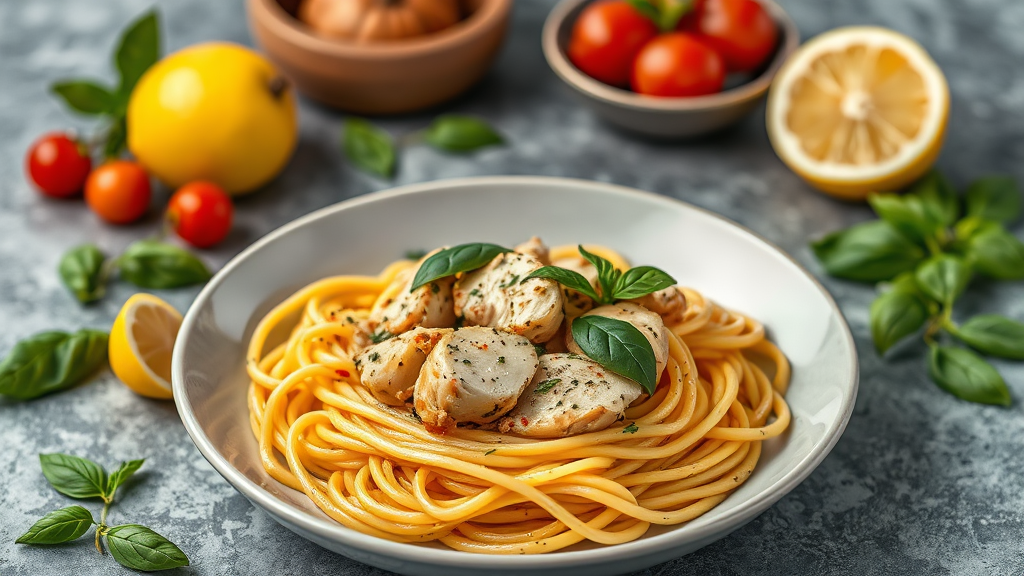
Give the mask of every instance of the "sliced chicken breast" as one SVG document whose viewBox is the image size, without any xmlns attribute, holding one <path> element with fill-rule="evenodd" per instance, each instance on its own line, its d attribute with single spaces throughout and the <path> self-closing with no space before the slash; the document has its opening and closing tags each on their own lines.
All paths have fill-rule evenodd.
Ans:
<svg viewBox="0 0 1024 576">
<path fill-rule="evenodd" d="M 588 358 L 574 354 L 547 354 L 540 357 L 538 369 L 531 383 L 522 394 L 514 410 L 499 421 L 498 427 L 501 432 L 536 438 L 556 438 L 602 430 L 623 418 L 625 409 L 642 394 L 640 385 L 608 370 Z"/>
<path fill-rule="evenodd" d="M 452 294 L 453 278 L 445 278 L 434 281 L 411 291 L 410 287 L 418 267 L 414 267 L 399 273 L 392 284 L 384 293 L 390 296 L 377 303 L 371 311 L 370 318 L 378 332 L 383 331 L 397 335 L 416 327 L 437 328 L 454 326 L 456 319 Z"/>
<path fill-rule="evenodd" d="M 534 376 L 538 365 L 537 355 L 532 344 L 524 337 L 492 328 L 478 327 L 465 327 L 443 336 L 425 361 L 415 385 L 414 404 L 417 413 L 430 432 L 442 434 L 459 423 L 487 424 L 495 421 L 514 407 L 521 393 Z"/>
<path fill-rule="evenodd" d="M 360 373 L 361 382 L 377 399 L 386 404 L 400 406 L 413 395 L 413 390 L 421 368 L 428 355 L 443 336 L 452 332 L 450 328 L 439 329 L 415 328 L 414 329 L 369 347 L 355 358 L 355 364 Z"/>
<path fill-rule="evenodd" d="M 544 265 L 534 256 L 512 252 L 499 255 L 486 266 L 478 270 L 468 273 L 456 282 L 453 291 L 456 315 L 463 316 L 467 325 L 492 327 L 524 336 L 534 343 L 546 342 L 555 335 L 563 319 L 563 295 L 559 284 L 551 279 L 535 278 L 520 282 L 530 274 Z"/>
<path fill-rule="evenodd" d="M 660 315 L 666 324 L 674 324 L 681 321 L 686 310 L 686 299 L 682 292 L 675 286 L 660 290 L 639 298 L 626 301 L 640 305 L 649 310 Z"/>
<path fill-rule="evenodd" d="M 659 379 L 667 364 L 668 352 L 668 331 L 661 316 L 637 304 L 630 302 L 620 302 L 615 304 L 600 306 L 583 315 L 585 316 L 598 315 L 625 321 L 630 323 L 638 329 L 648 339 L 653 349 L 657 364 L 657 374 Z M 571 330 L 566 330 L 566 346 L 571 353 L 586 355 L 573 339 Z"/>
<path fill-rule="evenodd" d="M 543 243 L 539 237 L 533 236 L 531 239 L 514 247 L 515 252 L 532 256 L 544 265 L 551 265 L 549 250 Z"/>
</svg>

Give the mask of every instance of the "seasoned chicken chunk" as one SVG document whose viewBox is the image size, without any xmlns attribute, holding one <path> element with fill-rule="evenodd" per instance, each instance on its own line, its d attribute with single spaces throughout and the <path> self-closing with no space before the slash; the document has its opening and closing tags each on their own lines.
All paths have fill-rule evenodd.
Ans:
<svg viewBox="0 0 1024 576">
<path fill-rule="evenodd" d="M 514 410 L 499 421 L 498 427 L 501 432 L 536 438 L 555 438 L 602 430 L 622 419 L 625 409 L 641 395 L 641 387 L 637 383 L 611 372 L 588 358 L 574 354 L 547 354 L 540 357 L 538 369 L 532 381 L 520 398 Z"/>
<path fill-rule="evenodd" d="M 413 389 L 423 364 L 430 352 L 444 335 L 454 331 L 449 328 L 439 329 L 416 328 L 412 330 L 371 346 L 356 357 L 355 364 L 360 373 L 361 382 L 381 402 L 391 405 L 403 405 L 405 401 L 413 395 Z"/>
<path fill-rule="evenodd" d="M 515 252 L 532 256 L 544 265 L 551 265 L 549 250 L 543 243 L 539 237 L 533 236 L 531 239 L 514 247 Z"/>
<path fill-rule="evenodd" d="M 418 267 L 405 270 L 397 275 L 392 285 L 388 287 L 384 293 L 387 297 L 377 302 L 371 311 L 370 319 L 378 332 L 385 331 L 396 336 L 417 326 L 431 328 L 452 327 L 456 320 L 452 295 L 453 278 L 442 278 L 410 291 L 411 284 Z"/>
<path fill-rule="evenodd" d="M 534 343 L 546 342 L 555 334 L 563 318 L 563 295 L 559 284 L 552 279 L 536 278 L 521 282 L 530 274 L 544 265 L 534 256 L 512 252 L 499 255 L 481 269 L 468 273 L 456 282 L 453 290 L 456 314 L 464 317 L 467 325 L 493 327 L 524 336 Z"/>
<path fill-rule="evenodd" d="M 655 313 L 660 315 L 666 324 L 674 324 L 681 321 L 686 309 L 686 299 L 682 292 L 675 286 L 670 287 L 654 292 L 645 296 L 627 301 L 640 305 Z"/>
<path fill-rule="evenodd" d="M 620 302 L 615 304 L 602 306 L 594 309 L 583 316 L 597 315 L 625 321 L 630 323 L 638 329 L 648 339 L 653 349 L 657 364 L 657 375 L 659 379 L 667 364 L 668 352 L 668 331 L 661 317 L 657 314 L 637 304 L 630 302 Z M 585 354 L 579 347 L 573 339 L 571 330 L 566 330 L 566 345 L 569 351 L 576 354 Z"/>
<path fill-rule="evenodd" d="M 536 372 L 538 361 L 533 345 L 524 337 L 492 328 L 478 327 L 465 327 L 445 335 L 427 357 L 415 385 L 414 404 L 417 413 L 430 432 L 442 434 L 459 423 L 487 424 L 496 420 L 514 407 L 522 391 L 530 382 Z"/>
</svg>

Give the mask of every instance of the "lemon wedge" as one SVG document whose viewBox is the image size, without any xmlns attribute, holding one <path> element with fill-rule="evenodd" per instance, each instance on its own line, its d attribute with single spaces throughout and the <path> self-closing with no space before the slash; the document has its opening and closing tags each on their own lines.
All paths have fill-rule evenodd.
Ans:
<svg viewBox="0 0 1024 576">
<path fill-rule="evenodd" d="M 120 311 L 111 330 L 108 347 L 108 354 L 111 368 L 120 381 L 133 391 L 143 396 L 161 399 L 169 399 L 173 396 L 170 380 L 172 350 L 183 316 L 166 302 L 150 294 L 138 293 L 129 298 Z"/>
<path fill-rule="evenodd" d="M 769 93 L 766 117 L 769 136 L 776 153 L 793 171 L 820 190 L 847 199 L 864 199 L 871 191 L 895 191 L 918 179 L 934 162 L 942 146 L 949 109 L 949 92 L 945 77 L 926 51 L 912 39 L 891 30 L 877 27 L 845 27 L 819 35 L 802 46 L 779 71 Z"/>
</svg>

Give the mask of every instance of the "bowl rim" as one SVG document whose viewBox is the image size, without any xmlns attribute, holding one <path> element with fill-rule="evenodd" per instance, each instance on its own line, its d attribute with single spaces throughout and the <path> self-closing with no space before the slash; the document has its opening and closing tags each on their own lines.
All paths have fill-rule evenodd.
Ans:
<svg viewBox="0 0 1024 576">
<path fill-rule="evenodd" d="M 778 253 L 811 281 L 825 299 L 837 321 L 852 359 L 839 417 L 831 423 L 826 433 L 827 441 L 816 451 L 811 451 L 769 489 L 756 494 L 744 504 L 727 512 L 713 524 L 705 527 L 692 538 L 697 541 L 721 537 L 756 517 L 806 479 L 833 449 L 845 430 L 852 414 L 859 386 L 859 360 L 853 335 L 842 311 L 826 288 L 804 267 L 785 251 L 746 227 L 716 213 L 681 200 L 624 186 L 573 178 L 538 176 L 487 176 L 445 179 L 395 187 L 356 197 L 319 209 L 285 224 L 262 237 L 230 260 L 202 289 L 185 315 L 172 355 L 172 386 L 176 408 L 187 432 L 203 456 L 225 480 L 250 501 L 262 508 L 277 520 L 302 529 L 307 539 L 309 534 L 372 554 L 389 557 L 395 560 L 435 566 L 456 566 L 462 569 L 542 569 L 596 564 L 663 553 L 677 545 L 676 530 L 625 543 L 591 549 L 535 555 L 489 555 L 398 543 L 357 532 L 329 519 L 317 517 L 282 501 L 240 472 L 224 458 L 206 435 L 186 399 L 182 358 L 198 319 L 198 312 L 229 275 L 253 254 L 294 230 L 313 222 L 361 205 L 402 196 L 440 191 L 452 188 L 503 185 L 526 185 L 573 188 L 584 187 L 661 204 L 674 209 L 681 205 L 729 225 Z"/>
<path fill-rule="evenodd" d="M 714 94 L 688 97 L 654 97 L 642 95 L 606 84 L 587 75 L 570 62 L 558 41 L 561 30 L 568 24 L 568 16 L 580 6 L 596 0 L 561 0 L 552 10 L 545 21 L 542 33 L 542 46 L 545 57 L 552 70 L 566 83 L 587 96 L 611 105 L 645 111 L 701 111 L 725 108 L 758 98 L 766 93 L 779 69 L 800 44 L 799 30 L 784 9 L 772 0 L 757 0 L 771 15 L 779 27 L 781 35 L 781 41 L 770 63 L 757 77 L 743 84 Z"/>
<path fill-rule="evenodd" d="M 363 44 L 357 44 L 340 40 L 334 40 L 316 35 L 296 18 L 287 13 L 277 0 L 248 0 L 250 18 L 260 24 L 282 40 L 306 51 L 338 58 L 361 60 L 388 60 L 405 57 L 420 57 L 441 52 L 473 42 L 490 33 L 492 29 L 506 21 L 514 0 L 482 0 L 480 7 L 466 18 L 452 26 L 437 32 L 400 41 Z"/>
</svg>

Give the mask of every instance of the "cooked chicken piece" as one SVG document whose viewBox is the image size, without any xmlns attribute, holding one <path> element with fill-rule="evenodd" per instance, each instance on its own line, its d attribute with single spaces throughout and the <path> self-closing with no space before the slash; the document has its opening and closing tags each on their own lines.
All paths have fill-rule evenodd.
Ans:
<svg viewBox="0 0 1024 576">
<path fill-rule="evenodd" d="M 640 331 L 648 339 L 652 346 L 657 364 L 657 377 L 660 377 L 667 364 L 668 352 L 668 331 L 661 317 L 657 314 L 637 304 L 630 302 L 620 302 L 616 304 L 601 306 L 583 315 L 588 316 L 597 315 L 625 321 L 630 323 Z M 586 355 L 573 339 L 571 330 L 566 330 L 566 346 L 571 353 Z"/>
<path fill-rule="evenodd" d="M 423 364 L 427 356 L 443 336 L 454 331 L 449 328 L 437 329 L 415 328 L 412 330 L 371 346 L 356 357 L 355 364 L 360 373 L 361 382 L 377 399 L 386 404 L 400 406 L 413 395 L 413 389 Z"/>
<path fill-rule="evenodd" d="M 531 255 L 544 265 L 551 265 L 549 250 L 543 243 L 539 237 L 533 236 L 529 241 L 520 244 L 514 248 L 515 252 L 523 254 Z"/>
<path fill-rule="evenodd" d="M 452 327 L 456 320 L 452 295 L 453 278 L 449 277 L 435 280 L 410 292 L 410 287 L 418 267 L 414 267 L 400 272 L 385 292 L 389 297 L 377 303 L 371 311 L 370 319 L 375 325 L 377 332 L 385 331 L 394 335 L 400 334 L 418 326 L 430 328 Z"/>
<path fill-rule="evenodd" d="M 496 420 L 514 407 L 521 393 L 534 376 L 538 364 L 537 355 L 532 344 L 524 337 L 492 328 L 478 327 L 465 327 L 445 335 L 427 357 L 415 385 L 414 404 L 417 413 L 428 430 L 441 435 L 459 423 L 487 424 Z"/>
<path fill-rule="evenodd" d="M 534 343 L 546 342 L 555 334 L 563 318 L 563 295 L 559 284 L 552 279 L 534 278 L 521 283 L 529 274 L 543 266 L 539 260 L 532 256 L 513 252 L 499 255 L 483 268 L 466 274 L 456 282 L 453 290 L 456 314 L 464 317 L 467 325 L 493 327 L 524 336 Z"/>
<path fill-rule="evenodd" d="M 624 409 L 640 396 L 641 388 L 637 383 L 611 372 L 588 358 L 574 354 L 548 354 L 540 357 L 538 370 L 513 411 L 499 421 L 498 427 L 501 432 L 536 438 L 555 438 L 602 430 L 623 419 Z"/>
<path fill-rule="evenodd" d="M 660 290 L 639 298 L 633 299 L 626 301 L 640 305 L 655 313 L 659 314 L 666 324 L 674 324 L 681 321 L 686 310 L 686 299 L 682 292 L 675 286 Z"/>
</svg>

